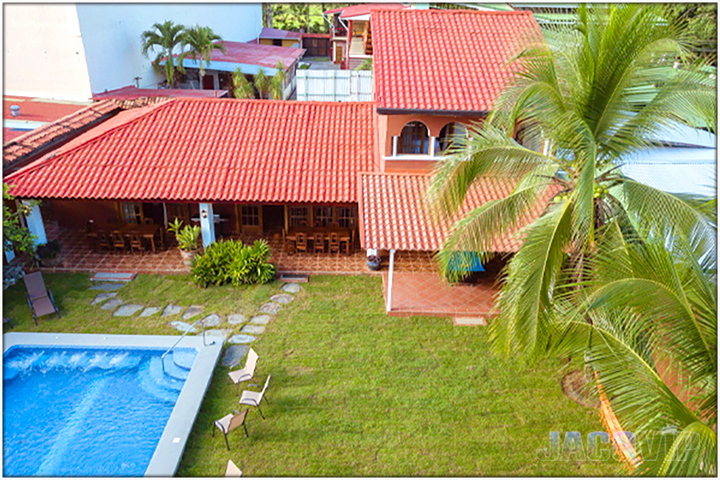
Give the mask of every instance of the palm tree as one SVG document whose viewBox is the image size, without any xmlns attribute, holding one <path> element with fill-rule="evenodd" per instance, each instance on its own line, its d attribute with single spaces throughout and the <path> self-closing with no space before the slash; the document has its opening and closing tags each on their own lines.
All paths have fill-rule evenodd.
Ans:
<svg viewBox="0 0 720 480">
<path fill-rule="evenodd" d="M 175 62 L 173 54 L 177 46 L 182 45 L 182 39 L 185 29 L 184 25 L 178 24 L 174 24 L 170 19 L 161 24 L 156 22 L 152 27 L 152 30 L 145 31 L 141 34 L 142 46 L 142 52 L 144 56 L 148 57 L 150 50 L 158 50 L 157 56 L 152 62 L 152 66 L 157 74 L 161 74 L 163 70 L 168 84 L 171 88 L 175 81 Z M 161 67 L 160 63 L 163 58 L 167 59 L 165 65 Z"/>
<path fill-rule="evenodd" d="M 287 74 L 281 61 L 280 61 L 276 67 L 277 71 L 270 81 L 270 94 L 273 99 L 280 100 L 284 99 L 284 92 L 285 86 L 287 79 Z"/>
<path fill-rule="evenodd" d="M 210 27 L 196 25 L 194 27 L 187 29 L 182 37 L 182 44 L 189 49 L 182 53 L 179 58 L 179 68 L 184 71 L 182 61 L 188 57 L 198 61 L 199 67 L 199 89 L 203 89 L 203 78 L 205 74 L 205 67 L 210 65 L 212 52 L 216 49 L 226 54 L 226 49 L 220 36 L 214 33 Z"/>
<path fill-rule="evenodd" d="M 260 99 L 267 99 L 270 88 L 270 84 L 271 80 L 264 72 L 260 67 L 258 73 L 254 77 L 254 85 L 258 92 Z"/>
<path fill-rule="evenodd" d="M 238 66 L 236 72 L 234 72 L 232 77 L 233 85 L 233 94 L 235 98 L 240 99 L 253 99 L 255 96 L 254 88 L 252 84 L 248 81 L 244 73 L 243 74 Z"/>
<path fill-rule="evenodd" d="M 464 272 L 453 273 L 448 267 L 458 251 L 476 251 L 487 260 L 498 236 L 522 235 L 524 244 L 505 266 L 497 302 L 498 316 L 490 327 L 494 348 L 511 355 L 533 359 L 548 352 L 560 339 L 573 338 L 568 326 L 583 323 L 584 331 L 594 331 L 596 324 L 620 321 L 617 312 L 602 317 L 592 309 L 580 311 L 588 280 L 608 281 L 591 275 L 606 255 L 607 244 L 602 240 L 611 224 L 624 245 L 643 249 L 647 242 L 664 243 L 674 255 L 715 258 L 715 234 L 706 207 L 694 198 L 670 194 L 624 177 L 618 168 L 624 157 L 656 143 L 662 129 L 678 123 L 715 130 L 716 98 L 713 79 L 699 72 L 698 64 L 672 68 L 675 57 L 686 58 L 689 46 L 686 35 L 665 5 L 613 5 L 580 6 L 575 25 L 545 31 L 546 41 L 536 41 L 512 59 L 516 75 L 504 91 L 486 122 L 473 128 L 467 140 L 456 142 L 452 155 L 439 163 L 427 195 L 429 204 L 440 217 L 453 218 L 463 206 L 467 192 L 477 183 L 489 178 L 517 182 L 508 197 L 482 204 L 454 223 L 438 257 L 442 270 L 450 277 Z M 628 383 L 640 371 L 622 372 L 597 360 L 606 360 L 604 337 L 587 334 L 582 344 L 620 419 L 641 430 L 655 428 L 660 422 L 645 408 L 640 408 L 614 379 L 624 376 Z M 544 145 L 541 153 L 522 146 L 505 132 L 518 131 L 531 143 Z M 541 216 L 528 226 L 524 224 L 540 198 L 549 198 Z M 681 330 L 691 321 L 660 317 Z M 677 352 L 689 362 L 702 361 L 687 349 Z M 639 328 L 632 332 L 636 342 L 646 334 Z M 692 424 L 688 415 L 677 427 Z M 648 342 L 644 348 L 656 348 L 657 342 Z"/>
</svg>

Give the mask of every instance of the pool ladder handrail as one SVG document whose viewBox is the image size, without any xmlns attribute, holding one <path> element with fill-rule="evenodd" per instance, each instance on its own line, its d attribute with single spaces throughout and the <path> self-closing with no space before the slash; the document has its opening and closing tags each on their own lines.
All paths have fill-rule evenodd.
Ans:
<svg viewBox="0 0 720 480">
<path fill-rule="evenodd" d="M 162 370 L 165 372 L 165 368 L 164 359 L 179 343 L 194 327 L 198 322 L 201 322 L 201 326 L 203 342 L 203 346 L 214 345 L 215 341 L 214 340 L 209 344 L 206 343 L 205 335 L 204 324 L 200 318 L 194 322 L 172 346 L 165 351 L 161 357 Z"/>
</svg>

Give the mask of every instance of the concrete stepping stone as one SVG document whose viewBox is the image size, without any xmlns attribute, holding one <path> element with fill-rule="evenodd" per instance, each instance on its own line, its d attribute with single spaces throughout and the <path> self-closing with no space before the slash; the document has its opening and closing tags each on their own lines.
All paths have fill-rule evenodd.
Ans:
<svg viewBox="0 0 720 480">
<path fill-rule="evenodd" d="M 213 329 L 209 330 L 205 330 L 206 337 L 220 337 L 224 342 L 232 334 L 233 330 L 231 329 Z M 202 332 L 197 335 L 202 336 Z"/>
<path fill-rule="evenodd" d="M 118 308 L 113 314 L 113 316 L 124 317 L 132 316 L 133 315 L 144 308 L 144 305 L 134 304 L 125 304 Z"/>
<path fill-rule="evenodd" d="M 272 302 L 284 305 L 288 304 L 294 300 L 293 296 L 286 293 L 282 294 L 277 294 L 270 297 L 271 302 Z"/>
<path fill-rule="evenodd" d="M 124 304 L 125 302 L 120 299 L 116 297 L 109 300 L 103 305 L 100 308 L 104 310 L 108 310 L 111 311 Z"/>
<path fill-rule="evenodd" d="M 203 319 L 202 322 L 205 327 L 211 327 L 218 326 L 222 322 L 222 318 L 219 315 L 215 314 L 211 314 Z"/>
<path fill-rule="evenodd" d="M 170 304 L 166 306 L 161 315 L 163 317 L 179 314 L 185 307 Z"/>
<path fill-rule="evenodd" d="M 228 342 L 234 344 L 245 344 L 250 343 L 256 340 L 256 337 L 250 335 L 240 334 L 235 334 L 228 339 Z"/>
<path fill-rule="evenodd" d="M 90 290 L 111 291 L 116 291 L 125 286 L 125 283 L 104 283 L 100 284 L 96 284 L 90 287 Z"/>
<path fill-rule="evenodd" d="M 241 360 L 248 352 L 250 347 L 246 345 L 233 345 L 228 347 L 222 360 L 222 366 L 229 367 L 234 367 L 240 365 Z"/>
<path fill-rule="evenodd" d="M 265 325 L 269 323 L 271 319 L 272 318 L 268 315 L 257 315 L 259 316 L 254 316 L 250 318 L 250 323 L 260 325 Z"/>
<path fill-rule="evenodd" d="M 295 283 L 286 283 L 281 286 L 281 290 L 288 293 L 297 293 L 301 291 L 301 286 Z"/>
<path fill-rule="evenodd" d="M 154 315 L 159 312 L 161 311 L 162 307 L 147 307 L 140 313 L 140 317 L 148 317 Z"/>
<path fill-rule="evenodd" d="M 195 333 L 198 331 L 195 326 L 190 327 L 188 323 L 180 321 L 174 321 L 169 323 L 169 325 L 179 331 L 184 332 L 188 331 L 189 328 L 190 333 Z"/>
<path fill-rule="evenodd" d="M 239 314 L 232 314 L 227 317 L 227 322 L 231 325 L 235 325 L 240 324 L 245 322 L 245 318 L 243 315 Z"/>
<path fill-rule="evenodd" d="M 113 298 L 117 296 L 117 292 L 109 292 L 105 293 L 101 293 L 99 294 L 92 300 L 91 305 L 97 305 L 111 298 Z"/>
<path fill-rule="evenodd" d="M 261 334 L 264 332 L 265 328 L 264 326 L 258 325 L 253 325 L 250 324 L 243 326 L 240 331 L 240 333 L 255 334 L 253 335 Z"/>
<path fill-rule="evenodd" d="M 270 302 L 265 304 L 260 307 L 259 312 L 261 313 L 273 315 L 277 314 L 282 308 L 282 306 L 278 304 Z"/>
<path fill-rule="evenodd" d="M 202 313 L 204 306 L 200 305 L 192 305 L 183 313 L 182 318 L 184 320 L 188 320 Z"/>
</svg>

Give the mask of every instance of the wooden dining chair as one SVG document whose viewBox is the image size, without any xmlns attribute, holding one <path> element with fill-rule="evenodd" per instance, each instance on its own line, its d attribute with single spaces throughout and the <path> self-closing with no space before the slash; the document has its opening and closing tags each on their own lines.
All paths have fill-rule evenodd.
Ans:
<svg viewBox="0 0 720 480">
<path fill-rule="evenodd" d="M 340 248 L 340 252 L 350 256 L 351 253 L 351 248 L 352 240 L 350 236 L 342 236 L 339 238 Z"/>
<path fill-rule="evenodd" d="M 126 246 L 123 235 L 120 231 L 115 230 L 111 232 L 110 236 L 112 244 L 114 251 L 121 250 L 124 254 L 126 251 Z"/>
<path fill-rule="evenodd" d="M 144 249 L 142 239 L 140 235 L 136 233 L 132 233 L 129 237 L 130 250 L 132 254 L 136 251 L 142 254 L 144 253 Z"/>
<path fill-rule="evenodd" d="M 289 256 L 295 253 L 296 237 L 293 235 L 288 235 L 284 228 L 282 231 L 282 240 L 285 251 Z"/>
<path fill-rule="evenodd" d="M 97 238 L 96 246 L 98 252 L 102 252 L 103 248 L 111 252 L 113 249 L 107 232 L 101 231 L 96 232 Z"/>
<path fill-rule="evenodd" d="M 307 235 L 304 233 L 300 232 L 296 234 L 295 250 L 298 252 L 307 252 Z"/>
<path fill-rule="evenodd" d="M 325 251 L 325 239 L 323 234 L 321 233 L 316 233 L 314 237 L 314 242 L 313 249 L 314 253 L 324 253 Z"/>
<path fill-rule="evenodd" d="M 329 253 L 339 253 L 340 251 L 340 239 L 338 234 L 334 232 L 329 235 Z"/>
</svg>

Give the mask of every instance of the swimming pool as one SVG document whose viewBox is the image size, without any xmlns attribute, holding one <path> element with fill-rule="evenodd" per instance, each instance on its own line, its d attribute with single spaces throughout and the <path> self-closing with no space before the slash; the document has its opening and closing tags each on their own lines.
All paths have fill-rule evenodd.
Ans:
<svg viewBox="0 0 720 480">
<path fill-rule="evenodd" d="M 202 346 L 202 338 L 187 337 L 165 359 L 165 369 L 159 357 L 179 338 L 150 336 L 40 334 L 10 333 L 4 335 L 3 421 L 4 476 L 172 476 L 175 471 L 223 345 Z"/>
</svg>

